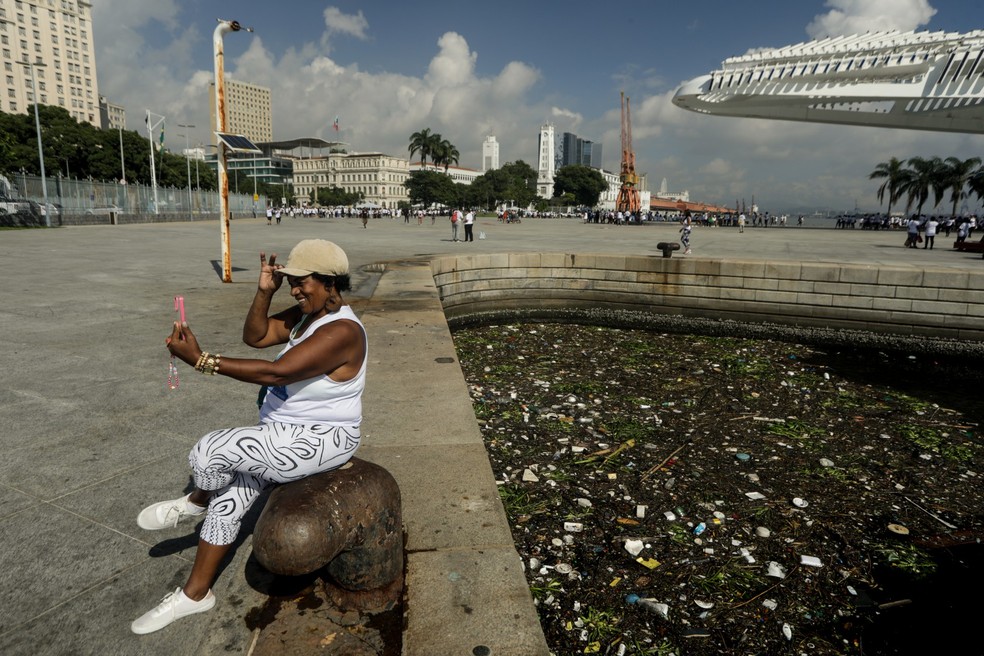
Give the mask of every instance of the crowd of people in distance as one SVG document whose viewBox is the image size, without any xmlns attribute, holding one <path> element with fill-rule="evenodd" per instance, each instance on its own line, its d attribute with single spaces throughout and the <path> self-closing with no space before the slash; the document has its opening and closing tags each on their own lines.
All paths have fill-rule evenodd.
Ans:
<svg viewBox="0 0 984 656">
<path fill-rule="evenodd" d="M 866 214 L 859 216 L 841 216 L 836 219 L 835 228 L 842 229 L 881 230 L 908 230 L 912 220 L 916 220 L 922 231 L 929 222 L 936 222 L 939 232 L 942 232 L 948 238 L 955 229 L 958 234 L 958 241 L 963 241 L 959 234 L 962 225 L 966 225 L 967 234 L 964 238 L 969 237 L 978 225 L 978 220 L 976 216 L 963 216 L 959 217 L 951 216 L 946 217 L 933 215 L 913 215 L 908 218 L 901 216 L 890 216 L 882 214 Z"/>
<path fill-rule="evenodd" d="M 692 213 L 688 209 L 685 214 L 690 218 L 691 224 L 709 227 L 738 227 L 742 228 L 746 225 L 761 227 L 784 227 L 792 223 L 789 216 L 784 214 L 771 214 L 767 212 L 753 212 L 750 216 L 743 212 L 728 212 L 722 213 L 702 212 Z M 581 216 L 585 223 L 628 225 L 655 222 L 680 222 L 685 215 L 680 212 L 629 212 L 594 210 L 581 212 Z M 805 225 L 805 217 L 801 215 L 796 218 L 796 226 Z"/>
</svg>

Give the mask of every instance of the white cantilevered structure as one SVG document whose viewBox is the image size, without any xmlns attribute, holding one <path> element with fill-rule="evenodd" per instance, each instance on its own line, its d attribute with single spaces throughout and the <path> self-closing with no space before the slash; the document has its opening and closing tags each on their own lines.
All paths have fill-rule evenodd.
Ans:
<svg viewBox="0 0 984 656">
<path fill-rule="evenodd" d="M 965 33 L 888 31 L 822 39 L 726 59 L 720 69 L 686 83 L 677 90 L 672 102 L 680 107 L 705 114 L 984 134 L 984 29 Z"/>
</svg>

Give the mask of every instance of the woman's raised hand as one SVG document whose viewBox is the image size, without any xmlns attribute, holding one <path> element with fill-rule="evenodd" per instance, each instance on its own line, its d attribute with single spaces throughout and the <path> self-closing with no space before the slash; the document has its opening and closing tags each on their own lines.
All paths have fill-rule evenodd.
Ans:
<svg viewBox="0 0 984 656">
<path fill-rule="evenodd" d="M 268 263 L 264 252 L 260 252 L 260 259 L 261 265 L 258 286 L 259 290 L 274 292 L 279 289 L 283 281 L 283 276 L 276 273 L 283 266 L 276 264 L 276 253 L 271 255 Z"/>
</svg>

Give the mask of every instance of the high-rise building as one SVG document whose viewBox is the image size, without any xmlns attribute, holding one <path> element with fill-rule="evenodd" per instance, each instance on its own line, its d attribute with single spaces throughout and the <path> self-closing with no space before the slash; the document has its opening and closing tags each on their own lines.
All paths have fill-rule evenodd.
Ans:
<svg viewBox="0 0 984 656">
<path fill-rule="evenodd" d="M 482 169 L 483 173 L 487 171 L 499 168 L 499 145 L 494 135 L 488 135 L 482 145 L 483 159 Z"/>
<path fill-rule="evenodd" d="M 116 130 L 121 129 L 125 129 L 125 120 L 126 116 L 124 107 L 112 103 L 104 96 L 99 96 L 100 126 L 105 129 L 111 129 Z"/>
<path fill-rule="evenodd" d="M 573 133 L 565 132 L 562 138 L 562 151 L 558 166 L 581 165 L 602 169 L 602 144 L 582 139 Z"/>
<path fill-rule="evenodd" d="M 255 143 L 273 141 L 272 124 L 272 98 L 270 89 L 249 83 L 226 78 L 224 86 L 226 115 L 226 132 L 245 136 Z M 215 102 L 215 87 L 214 82 L 209 85 L 209 95 L 210 121 L 213 145 L 216 144 L 214 133 L 217 129 Z"/>
<path fill-rule="evenodd" d="M 540 197 L 548 199 L 553 197 L 554 176 L 556 168 L 555 153 L 554 126 L 550 123 L 546 123 L 540 128 L 538 148 L 538 170 L 537 193 Z"/>
<path fill-rule="evenodd" d="M 32 77 L 33 68 L 37 86 L 37 99 L 40 104 L 62 107 L 78 120 L 100 127 L 99 99 L 91 17 L 91 3 L 84 0 L 0 0 L 0 55 L 5 83 L 4 91 L 0 98 L 0 111 L 11 113 L 27 113 L 35 101 Z"/>
</svg>

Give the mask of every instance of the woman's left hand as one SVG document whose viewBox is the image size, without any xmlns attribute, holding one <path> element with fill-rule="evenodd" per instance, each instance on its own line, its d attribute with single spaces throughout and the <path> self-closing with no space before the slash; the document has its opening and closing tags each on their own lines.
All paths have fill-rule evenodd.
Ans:
<svg viewBox="0 0 984 656">
<path fill-rule="evenodd" d="M 172 332 L 170 336 L 166 338 L 166 345 L 171 354 L 177 357 L 188 364 L 194 366 L 202 352 L 193 333 L 187 323 L 174 322 Z"/>
</svg>

